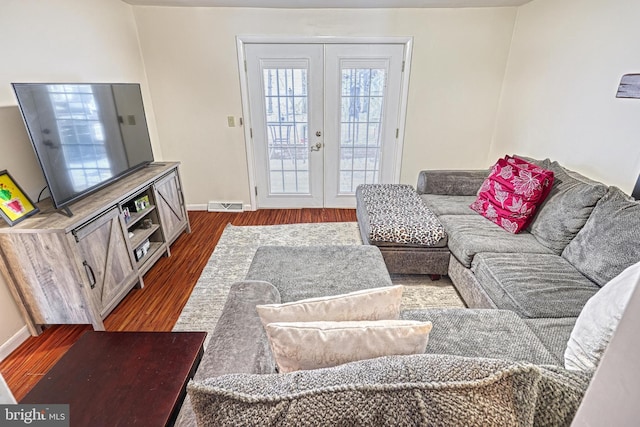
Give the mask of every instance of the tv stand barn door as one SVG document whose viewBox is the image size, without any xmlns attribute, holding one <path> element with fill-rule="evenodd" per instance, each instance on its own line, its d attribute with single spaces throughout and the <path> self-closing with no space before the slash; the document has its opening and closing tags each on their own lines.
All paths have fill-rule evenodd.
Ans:
<svg viewBox="0 0 640 427">
<path fill-rule="evenodd" d="M 155 196 L 164 233 L 170 239 L 175 239 L 180 232 L 185 221 L 186 212 L 182 207 L 184 203 L 179 181 L 177 175 L 170 175 L 157 182 L 155 186 Z"/>
<path fill-rule="evenodd" d="M 104 330 L 103 319 L 109 314 L 134 286 L 143 287 L 143 276 L 161 256 L 170 256 L 170 246 L 184 231 L 190 231 L 177 162 L 152 164 L 70 205 L 74 215 L 70 217 L 54 209 L 48 199 L 37 205 L 42 212 L 11 227 L 5 224 L 0 224 L 0 268 L 32 335 L 40 334 L 43 326 L 53 324 L 92 324 L 95 330 Z"/>
<path fill-rule="evenodd" d="M 116 206 L 115 207 L 92 222 L 74 232 L 84 269 L 90 284 L 90 294 L 94 304 L 102 316 L 111 311 L 138 280 L 137 271 L 131 250 L 121 250 L 128 245 L 127 230 Z"/>
</svg>

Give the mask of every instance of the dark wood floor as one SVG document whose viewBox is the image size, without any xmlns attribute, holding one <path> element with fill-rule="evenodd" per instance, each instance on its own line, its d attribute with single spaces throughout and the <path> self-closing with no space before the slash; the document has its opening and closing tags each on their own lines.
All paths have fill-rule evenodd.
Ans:
<svg viewBox="0 0 640 427">
<path fill-rule="evenodd" d="M 106 331 L 171 331 L 190 295 L 193 288 L 222 233 L 226 224 L 241 225 L 264 225 L 324 222 L 347 222 L 356 220 L 355 210 L 339 209 L 295 209 L 291 210 L 260 210 L 255 212 L 233 213 L 213 213 L 194 211 L 188 213 L 193 233 L 181 235 L 171 248 L 171 257 L 161 259 L 144 277 L 145 288 L 132 290 L 127 296 L 105 320 Z M 87 325 L 61 325 L 48 327 L 39 337 L 30 337 L 0 364 L 0 370 L 16 398 L 20 400 L 84 332 L 92 328 Z"/>
</svg>

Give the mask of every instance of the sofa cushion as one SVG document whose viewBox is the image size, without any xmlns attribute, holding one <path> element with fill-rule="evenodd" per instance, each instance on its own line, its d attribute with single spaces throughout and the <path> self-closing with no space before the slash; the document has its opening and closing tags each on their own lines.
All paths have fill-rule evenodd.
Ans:
<svg viewBox="0 0 640 427">
<path fill-rule="evenodd" d="M 587 300 L 599 290 L 598 286 L 585 277 L 562 257 L 550 254 L 496 253 L 482 253 L 475 256 L 471 269 L 476 276 L 480 285 L 495 303 L 498 308 L 513 310 L 522 317 L 532 318 L 565 317 L 577 317 Z"/>
<path fill-rule="evenodd" d="M 360 212 L 359 225 L 367 230 L 365 242 L 379 246 L 442 247 L 446 246 L 446 234 L 436 215 L 425 205 L 412 186 L 397 184 L 360 184 L 356 190 L 357 208 Z"/>
<path fill-rule="evenodd" d="M 267 425 L 291 426 L 308 425 L 352 425 L 373 426 L 422 425 L 456 425 L 475 426 L 498 425 L 569 425 L 588 385 L 588 375 L 499 360 L 436 355 L 415 355 L 386 357 L 352 363 L 331 368 L 296 372 L 282 375 L 228 375 L 188 384 L 188 390 L 200 426 L 244 426 Z"/>
<path fill-rule="evenodd" d="M 548 168 L 554 172 L 554 182 L 551 191 L 546 199 L 539 207 L 528 229 L 540 243 L 551 249 L 559 255 L 571 240 L 572 240 L 585 224 L 597 202 L 607 192 L 607 187 L 603 184 L 589 179 L 575 172 L 565 169 L 556 162 L 552 162 Z"/>
<path fill-rule="evenodd" d="M 575 326 L 570 335 L 565 354 L 565 365 L 566 369 L 592 370 L 596 368 L 618 325 L 632 294 L 640 282 L 640 261 L 626 269 L 608 283 L 586 303 L 576 322 Z"/>
<path fill-rule="evenodd" d="M 503 159 L 498 159 L 487 178 L 479 189 L 477 198 L 469 207 L 511 233 L 516 233 L 525 228 L 533 216 L 539 203 L 541 203 L 548 194 L 553 182 L 553 172 L 539 167 L 522 159 L 507 156 Z"/>
<path fill-rule="evenodd" d="M 493 223 L 478 215 L 445 215 L 440 217 L 440 221 L 444 225 L 449 237 L 448 245 L 451 252 L 465 267 L 469 268 L 475 255 L 482 252 L 508 253 L 517 252 L 550 254 L 552 251 L 538 242 L 531 234 L 524 232 L 517 234 L 509 233 Z"/>
<path fill-rule="evenodd" d="M 346 246 L 330 245 L 326 246 L 261 246 L 256 252 L 246 277 L 247 280 L 263 280 L 272 283 L 280 293 L 282 302 L 287 302 L 316 297 L 341 294 L 359 290 L 393 285 L 380 251 L 377 247 L 368 245 Z"/>
<path fill-rule="evenodd" d="M 626 268 L 640 260 L 640 202 L 631 198 L 615 187 L 611 187 L 605 196 L 599 201 L 585 225 L 563 252 L 562 256 L 593 281 L 602 286 L 618 275 Z"/>
<path fill-rule="evenodd" d="M 476 215 L 476 212 L 470 208 L 470 204 L 474 202 L 477 196 L 457 196 L 445 195 L 423 194 L 420 197 L 428 208 L 438 216 L 445 215 Z"/>
<path fill-rule="evenodd" d="M 312 322 L 279 322 L 267 324 L 265 328 L 274 357 L 281 373 L 334 366 L 349 362 L 391 355 L 424 354 L 432 326 L 431 322 L 422 322 L 402 320 L 381 320 L 376 321 Z"/>
<path fill-rule="evenodd" d="M 483 357 L 528 362 L 536 364 L 557 364 L 563 367 L 562 348 L 560 361 L 550 353 L 541 341 L 517 314 L 509 310 L 465 309 L 454 308 L 448 309 L 439 309 L 424 309 L 406 310 L 401 312 L 401 318 L 409 320 L 426 321 L 431 321 L 433 325 L 426 350 L 427 354 L 448 354 L 469 357 Z"/>
<path fill-rule="evenodd" d="M 563 318 L 550 318 L 522 319 L 525 323 L 535 334 L 540 340 L 548 351 L 553 355 L 555 362 L 558 366 L 564 366 L 564 355 L 570 335 L 576 321 L 576 317 L 565 317 Z"/>
<path fill-rule="evenodd" d="M 375 288 L 352 292 L 347 294 L 311 298 L 289 303 L 258 305 L 256 309 L 264 325 L 275 322 L 341 321 L 376 320 L 398 319 L 404 286 L 398 286 Z"/>
</svg>

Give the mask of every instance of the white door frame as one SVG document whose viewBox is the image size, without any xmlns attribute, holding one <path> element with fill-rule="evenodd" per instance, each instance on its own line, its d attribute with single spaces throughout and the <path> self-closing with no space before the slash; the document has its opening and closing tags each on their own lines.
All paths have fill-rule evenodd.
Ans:
<svg viewBox="0 0 640 427">
<path fill-rule="evenodd" d="M 393 173 L 394 183 L 399 183 L 401 170 L 405 127 L 411 64 L 413 37 L 350 37 L 328 36 L 264 36 L 242 35 L 236 37 L 238 66 L 239 70 L 245 142 L 249 183 L 250 205 L 250 210 L 257 210 L 257 205 L 255 189 L 257 187 L 252 135 L 251 134 L 252 122 L 249 110 L 249 102 L 247 72 L 245 61 L 245 44 L 251 43 L 288 44 L 295 44 L 299 43 L 310 44 L 314 43 L 321 44 L 405 44 L 404 63 L 404 71 L 401 86 L 401 94 L 400 109 L 398 121 L 399 125 L 394 156 Z"/>
</svg>

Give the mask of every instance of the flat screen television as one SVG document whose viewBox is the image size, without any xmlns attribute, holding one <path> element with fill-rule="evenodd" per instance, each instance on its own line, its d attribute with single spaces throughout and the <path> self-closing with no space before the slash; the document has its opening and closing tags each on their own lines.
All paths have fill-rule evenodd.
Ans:
<svg viewBox="0 0 640 427">
<path fill-rule="evenodd" d="M 139 84 L 79 83 L 12 83 L 32 145 L 44 174 L 55 209 L 64 209 L 70 215 L 69 204 L 151 163 L 154 159 Z"/>
</svg>

